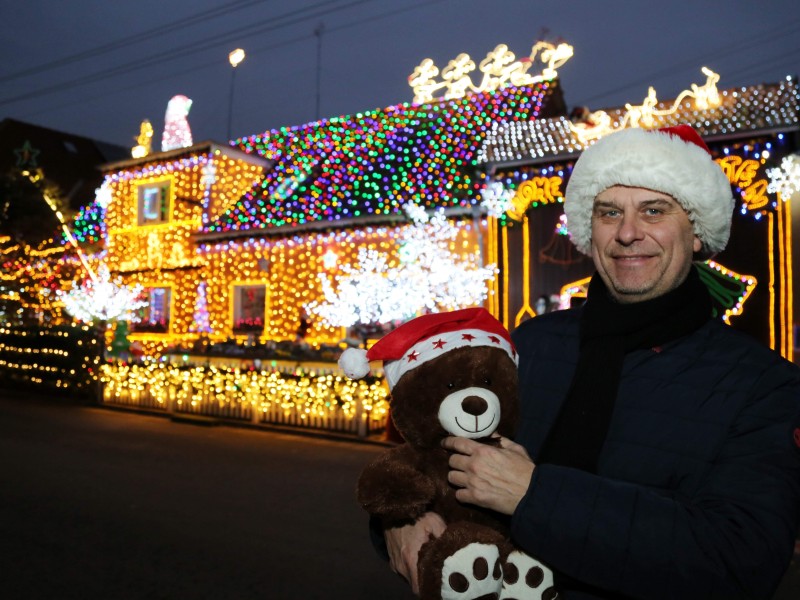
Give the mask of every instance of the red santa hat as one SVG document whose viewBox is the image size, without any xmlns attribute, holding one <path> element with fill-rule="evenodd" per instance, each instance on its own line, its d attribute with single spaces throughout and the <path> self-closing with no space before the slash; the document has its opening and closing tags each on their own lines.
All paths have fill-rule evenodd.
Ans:
<svg viewBox="0 0 800 600">
<path fill-rule="evenodd" d="M 506 328 L 484 308 L 469 308 L 455 311 L 420 316 L 402 325 L 382 338 L 367 351 L 360 349 L 346 349 L 339 360 L 339 365 L 348 377 L 359 380 L 370 373 L 369 361 L 382 361 L 385 376 L 391 390 L 405 373 L 452 350 L 463 347 L 491 346 L 502 349 L 518 364 L 517 354 Z"/>
<path fill-rule="evenodd" d="M 713 254 L 723 250 L 728 242 L 734 203 L 730 183 L 720 167 L 715 162 L 707 146 L 693 128 L 686 125 L 653 130 L 635 128 L 625 129 L 602 138 L 584 151 L 575 164 L 566 189 L 564 211 L 567 217 L 567 225 L 573 244 L 584 254 L 591 255 L 591 221 L 594 199 L 601 192 L 616 185 L 646 188 L 672 196 L 686 211 L 706 254 Z"/>
</svg>

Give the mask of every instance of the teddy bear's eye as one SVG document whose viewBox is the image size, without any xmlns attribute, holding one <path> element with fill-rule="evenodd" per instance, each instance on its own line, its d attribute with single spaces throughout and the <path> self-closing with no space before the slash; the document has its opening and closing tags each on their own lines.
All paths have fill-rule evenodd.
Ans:
<svg viewBox="0 0 800 600">
<path fill-rule="evenodd" d="M 455 387 L 455 383 L 451 382 L 448 382 L 447 384 L 447 388 L 450 389 L 454 389 Z"/>
<path fill-rule="evenodd" d="M 486 377 L 483 379 L 483 383 L 487 386 L 491 386 L 492 382 L 490 378 L 488 377 Z"/>
</svg>

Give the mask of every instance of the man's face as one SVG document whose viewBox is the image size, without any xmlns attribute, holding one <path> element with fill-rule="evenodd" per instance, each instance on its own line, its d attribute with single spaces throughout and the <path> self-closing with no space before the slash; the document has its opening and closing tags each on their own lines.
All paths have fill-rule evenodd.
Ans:
<svg viewBox="0 0 800 600">
<path fill-rule="evenodd" d="M 595 198 L 592 216 L 592 256 L 595 266 L 614 299 L 621 303 L 633 303 L 658 297 L 675 288 L 685 279 L 691 266 L 693 254 L 701 249 L 702 243 L 695 234 L 687 214 L 677 201 L 668 195 L 643 188 L 620 186 L 614 186 L 603 191 Z"/>
</svg>

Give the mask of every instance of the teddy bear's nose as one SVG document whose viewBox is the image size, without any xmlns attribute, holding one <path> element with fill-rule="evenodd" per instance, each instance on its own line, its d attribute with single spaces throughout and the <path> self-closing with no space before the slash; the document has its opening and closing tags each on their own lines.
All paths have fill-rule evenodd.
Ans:
<svg viewBox="0 0 800 600">
<path fill-rule="evenodd" d="M 488 404 L 485 399 L 477 396 L 468 396 L 462 400 L 461 404 L 463 411 L 476 417 L 486 412 L 488 408 Z"/>
</svg>

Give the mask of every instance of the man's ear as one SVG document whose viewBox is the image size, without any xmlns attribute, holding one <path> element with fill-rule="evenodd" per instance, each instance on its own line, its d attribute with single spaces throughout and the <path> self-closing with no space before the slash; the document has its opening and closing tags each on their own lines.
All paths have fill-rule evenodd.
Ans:
<svg viewBox="0 0 800 600">
<path fill-rule="evenodd" d="M 700 252 L 701 251 L 703 247 L 703 243 L 697 235 L 693 235 L 693 251 L 695 254 Z"/>
</svg>

